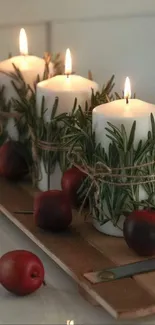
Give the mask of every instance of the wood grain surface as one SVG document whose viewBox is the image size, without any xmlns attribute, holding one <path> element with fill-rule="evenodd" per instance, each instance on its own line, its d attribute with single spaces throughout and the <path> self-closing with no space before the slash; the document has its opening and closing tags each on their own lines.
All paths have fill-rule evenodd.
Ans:
<svg viewBox="0 0 155 325">
<path fill-rule="evenodd" d="M 103 283 L 92 285 L 84 278 L 83 274 L 90 271 L 96 271 L 101 269 L 118 265 L 125 264 L 139 260 L 135 254 L 127 247 L 123 239 L 105 236 L 94 229 L 91 223 L 85 223 L 80 220 L 77 223 L 77 216 L 69 230 L 63 233 L 56 234 L 44 231 L 35 226 L 33 215 L 15 214 L 14 211 L 25 210 L 33 210 L 33 203 L 34 197 L 37 193 L 37 190 L 33 190 L 28 184 L 21 185 L 12 183 L 0 178 L 0 210 L 30 238 L 67 273 L 80 285 L 82 291 L 90 295 L 94 301 L 105 309 L 115 318 L 123 318 L 128 319 L 146 316 L 155 313 L 155 273 L 136 276 L 133 278 L 122 279 L 107 283 Z"/>
</svg>

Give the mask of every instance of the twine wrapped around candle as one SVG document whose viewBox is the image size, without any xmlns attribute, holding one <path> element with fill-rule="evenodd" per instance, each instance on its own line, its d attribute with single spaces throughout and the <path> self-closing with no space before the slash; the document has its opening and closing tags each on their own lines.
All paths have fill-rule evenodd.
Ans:
<svg viewBox="0 0 155 325">
<path fill-rule="evenodd" d="M 79 153 L 81 151 L 81 147 L 77 146 L 68 146 L 67 143 L 53 142 L 37 139 L 37 144 L 36 142 L 37 148 L 38 149 L 40 149 L 49 153 L 52 152 L 52 153 L 56 153 L 56 156 L 54 155 L 56 159 L 57 160 L 54 162 L 59 162 L 59 154 L 57 158 L 57 153 L 60 153 L 65 154 L 65 162 L 67 157 L 68 152 L 74 152 L 74 151 Z M 51 164 L 51 157 L 49 156 L 46 157 L 47 167 L 47 181 L 48 185 L 47 187 L 49 191 L 50 189 L 50 184 L 51 170 L 51 166 L 54 167 L 55 167 L 55 163 Z M 63 170 L 67 169 L 66 168 L 66 164 L 65 164 L 63 169 L 61 165 L 60 164 L 60 168 Z"/>
<path fill-rule="evenodd" d="M 150 182 L 155 182 L 155 179 L 151 181 L 151 178 L 155 178 L 155 174 L 154 173 L 150 175 L 131 175 L 117 173 L 120 171 L 121 172 L 131 170 L 141 169 L 141 168 L 150 166 L 155 164 L 155 160 L 145 163 L 133 166 L 128 166 L 112 168 L 107 165 L 104 163 L 99 161 L 97 162 L 96 163 L 94 167 L 89 166 L 85 161 L 78 153 L 74 152 L 70 153 L 68 153 L 68 158 L 73 165 L 88 176 L 93 180 L 97 179 L 102 182 L 108 184 L 119 186 L 123 186 L 136 185 L 146 184 Z M 107 177 L 108 176 L 111 178 L 115 178 L 120 179 L 126 177 L 126 178 L 135 179 L 146 179 L 150 179 L 145 181 L 129 182 L 123 182 L 121 183 L 108 181 L 103 178 Z M 74 162 L 76 160 L 80 161 L 80 165 Z"/>
<path fill-rule="evenodd" d="M 86 201 L 94 185 L 95 188 L 94 197 L 95 201 L 95 205 L 101 213 L 102 209 L 101 210 L 100 194 L 100 185 L 104 183 L 105 184 L 112 185 L 117 187 L 121 187 L 137 185 L 141 185 L 151 183 L 155 183 L 155 174 L 153 173 L 150 175 L 128 175 L 122 172 L 139 169 L 146 167 L 148 167 L 155 164 L 155 159 L 150 162 L 141 164 L 134 166 L 127 166 L 120 168 L 112 168 L 108 166 L 104 163 L 98 161 L 93 167 L 88 165 L 83 158 L 75 152 L 70 155 L 68 153 L 68 158 L 72 164 L 82 172 L 86 174 L 91 180 L 90 186 L 88 188 L 85 196 L 79 211 L 80 215 L 84 207 Z M 113 178 L 119 180 L 117 181 L 112 181 Z M 79 163 L 76 163 L 75 160 L 79 160 Z M 104 179 L 108 177 L 111 179 Z M 123 179 L 123 181 L 119 181 Z"/>
<path fill-rule="evenodd" d="M 94 180 L 97 178 L 100 181 L 104 183 L 113 185 L 118 186 L 122 186 L 139 185 L 146 184 L 151 182 L 155 182 L 155 174 L 147 175 L 131 175 L 114 173 L 117 171 L 134 170 L 149 166 L 155 164 L 155 160 L 151 161 L 151 162 L 138 165 L 134 166 L 130 166 L 119 168 L 111 168 L 109 167 L 105 164 L 101 162 L 97 162 L 95 168 L 91 167 L 87 165 L 86 164 L 84 168 L 74 162 L 73 161 L 74 166 Z M 108 176 L 111 178 L 117 178 L 118 180 L 123 178 L 136 179 L 144 179 L 144 181 L 140 181 L 140 180 L 136 182 L 130 181 L 132 182 L 114 182 L 106 180 L 104 178 Z"/>
<path fill-rule="evenodd" d="M 69 150 L 69 146 L 65 145 L 66 144 L 62 145 L 60 143 L 50 142 L 41 140 L 37 140 L 37 147 L 42 150 L 46 151 L 59 152 L 64 151 L 68 152 Z M 73 148 L 77 151 L 80 151 L 81 149 L 81 148 L 77 146 Z"/>
<path fill-rule="evenodd" d="M 28 127 L 30 136 L 32 141 L 32 154 L 33 160 L 36 166 L 38 166 L 38 157 L 37 148 L 47 151 L 54 151 L 52 152 L 60 151 L 64 151 L 68 152 L 68 158 L 71 163 L 80 170 L 87 175 L 96 183 L 96 177 L 100 181 L 104 183 L 113 185 L 118 186 L 122 186 L 139 185 L 146 184 L 150 182 L 155 182 L 155 174 L 147 175 L 129 175 L 118 173 L 120 170 L 120 172 L 139 169 L 155 164 L 155 160 L 150 162 L 138 165 L 132 166 L 127 166 L 120 168 L 112 168 L 101 162 L 96 162 L 95 167 L 91 167 L 86 164 L 83 158 L 79 155 L 81 148 L 77 146 L 73 148 L 75 150 L 70 151 L 68 146 L 64 145 L 61 146 L 60 143 L 50 142 L 36 139 L 33 129 L 30 125 Z M 3 130 L 3 119 L 14 118 L 18 120 L 21 116 L 21 114 L 17 112 L 6 112 L 0 111 L 0 135 Z M 108 175 L 110 178 L 121 179 L 125 177 L 129 179 L 137 179 L 137 181 L 123 182 L 114 182 L 106 180 L 105 179 Z M 79 160 L 80 164 L 75 163 L 75 160 Z"/>
</svg>

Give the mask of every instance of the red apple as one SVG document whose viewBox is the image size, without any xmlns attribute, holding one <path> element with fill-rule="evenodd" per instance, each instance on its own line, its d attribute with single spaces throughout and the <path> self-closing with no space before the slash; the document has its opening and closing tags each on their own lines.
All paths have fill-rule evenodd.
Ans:
<svg viewBox="0 0 155 325">
<path fill-rule="evenodd" d="M 79 199 L 77 193 L 85 178 L 86 178 L 86 174 L 81 171 L 77 168 L 75 167 L 73 167 L 64 172 L 61 182 L 62 189 L 66 194 L 70 200 L 72 205 L 76 207 L 80 205 L 82 202 L 81 203 Z"/>
<path fill-rule="evenodd" d="M 59 231 L 61 231 L 66 230 L 71 223 L 72 219 L 72 212 L 70 202 L 68 198 L 64 192 L 63 191 L 55 190 L 50 190 L 52 191 L 48 191 L 40 193 L 35 199 L 34 204 L 34 212 L 35 224 L 39 227 L 46 230 Z"/>
<path fill-rule="evenodd" d="M 24 250 L 15 250 L 7 253 L 3 255 L 0 259 L 0 281 L 1 285 L 5 287 L 9 291 L 17 295 L 23 296 L 31 293 L 35 291 L 40 288 L 40 287 L 44 282 L 44 267 L 40 259 L 34 254 L 28 251 Z"/>
<path fill-rule="evenodd" d="M 124 229 L 123 229 L 125 241 L 126 241 L 127 245 L 139 255 L 144 256 L 151 256 L 155 254 L 155 211 L 153 210 L 136 210 L 131 213 L 126 219 L 124 223 Z"/>
<path fill-rule="evenodd" d="M 10 140 L 2 145 L 0 148 L 0 175 L 7 178 L 11 180 L 18 180 L 20 179 L 28 173 L 28 164 L 25 157 L 25 148 L 23 144 L 19 142 L 13 141 Z"/>
</svg>

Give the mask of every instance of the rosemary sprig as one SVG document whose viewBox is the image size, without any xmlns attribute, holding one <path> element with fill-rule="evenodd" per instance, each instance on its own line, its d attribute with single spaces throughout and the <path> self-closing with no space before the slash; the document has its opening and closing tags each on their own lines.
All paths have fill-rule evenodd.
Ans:
<svg viewBox="0 0 155 325">
<path fill-rule="evenodd" d="M 46 172 L 49 176 L 53 172 L 57 163 L 60 165 L 62 172 L 74 163 L 81 165 L 95 167 L 99 162 L 117 170 L 119 178 L 112 175 L 107 175 L 104 177 L 105 183 L 100 175 L 96 176 L 97 188 L 93 182 L 91 177 L 87 176 L 77 194 L 84 200 L 88 197 L 90 210 L 91 214 L 102 224 L 110 220 L 116 225 L 121 215 L 128 215 L 133 209 L 141 207 L 155 207 L 155 182 L 150 182 L 141 185 L 137 184 L 131 184 L 138 178 L 140 181 L 143 176 L 155 175 L 155 164 L 146 164 L 153 160 L 155 155 L 155 123 L 153 115 L 151 115 L 151 124 L 152 128 L 145 142 L 141 140 L 135 146 L 136 122 L 134 122 L 128 135 L 123 124 L 120 129 L 108 122 L 107 133 L 107 138 L 111 141 L 107 152 L 102 148 L 100 144 L 96 144 L 94 132 L 92 130 L 92 116 L 91 111 L 96 106 L 113 100 L 122 98 L 118 93 L 113 94 L 114 82 L 114 75 L 103 88 L 101 92 L 95 94 L 92 90 L 91 108 L 86 102 L 85 110 L 78 106 L 76 98 L 70 114 L 57 114 L 59 102 L 57 97 L 51 111 L 51 116 L 47 119 L 43 97 L 42 102 L 41 116 L 38 116 L 36 104 L 36 85 L 40 80 L 37 76 L 35 86 L 32 90 L 30 86 L 25 84 L 23 77 L 20 71 L 14 65 L 15 73 L 11 75 L 13 85 L 18 95 L 18 99 L 12 99 L 12 103 L 6 104 L 4 98 L 4 87 L 0 92 L 0 105 L 4 111 L 9 111 L 10 105 L 13 104 L 15 111 L 21 114 L 19 120 L 16 121 L 20 136 L 20 141 L 24 142 L 29 148 L 31 153 L 33 142 L 32 135 L 29 132 L 30 127 L 36 140 L 36 146 L 38 141 L 43 141 L 54 144 L 63 149 L 60 151 L 56 149 L 45 150 L 39 147 L 38 152 L 39 159 L 43 161 Z M 60 55 L 55 56 L 55 68 L 61 74 L 64 66 L 60 64 Z M 146 199 L 141 201 L 140 188 L 144 189 L 146 193 Z M 128 183 L 128 185 L 116 187 L 114 183 Z M 46 69 L 43 78 L 47 78 L 48 74 L 48 70 L 46 65 Z M 68 146 L 71 159 L 65 149 Z M 125 169 L 130 166 L 134 166 L 134 169 Z M 137 167 L 142 164 L 145 165 L 141 168 Z"/>
<path fill-rule="evenodd" d="M 9 113 L 11 108 L 11 101 L 6 102 L 5 90 L 5 86 L 1 86 L 0 89 L 0 114 L 1 112 L 4 113 Z M 7 123 L 8 123 L 7 119 L 0 115 L 0 144 L 1 146 L 8 137 L 8 133 L 6 127 L 7 127 Z"/>
<path fill-rule="evenodd" d="M 82 155 L 78 165 L 95 167 L 97 163 L 105 164 L 114 170 L 113 173 L 108 175 L 103 178 L 99 175 L 94 177 L 99 187 L 92 183 L 93 178 L 88 176 L 82 185 L 79 191 L 80 197 L 86 196 L 89 190 L 90 212 L 102 225 L 110 219 L 116 226 L 121 215 L 127 216 L 133 209 L 142 208 L 155 207 L 154 182 L 149 182 L 150 175 L 155 175 L 155 164 L 150 162 L 154 161 L 155 145 L 155 123 L 153 115 L 151 113 L 151 119 L 152 131 L 150 131 L 145 141 L 140 140 L 138 144 L 135 144 L 136 126 L 136 122 L 134 122 L 128 136 L 124 126 L 122 124 L 120 129 L 108 122 L 107 135 L 111 142 L 107 153 L 101 146 L 96 144 L 94 134 L 90 131 L 88 136 L 83 131 L 79 139 L 82 149 L 86 148 L 85 146 L 87 143 L 87 151 L 91 153 L 91 159 L 86 152 Z M 141 193 L 141 188 L 144 188 L 146 195 L 146 200 L 142 200 Z M 148 182 L 144 184 L 137 184 L 143 182 L 143 176 Z M 130 166 L 135 168 L 125 169 Z M 115 177 L 115 173 L 120 176 Z M 120 185 L 122 186 L 116 186 L 115 183 Z"/>
<path fill-rule="evenodd" d="M 95 94 L 93 90 L 92 91 L 91 106 L 91 110 L 95 107 L 102 104 L 112 101 L 114 98 L 113 94 L 112 93 L 113 89 L 115 85 L 114 79 L 115 77 L 113 74 L 112 76 L 108 82 L 107 81 L 106 85 L 103 85 L 101 92 L 97 91 Z"/>
<path fill-rule="evenodd" d="M 78 107 L 76 98 L 70 114 L 63 114 L 57 115 L 57 110 L 59 102 L 57 97 L 53 106 L 51 115 L 47 121 L 44 101 L 44 97 L 42 100 L 41 116 L 38 116 L 36 104 L 36 85 L 41 80 L 39 76 L 36 76 L 36 80 L 34 84 L 34 89 L 25 83 L 23 76 L 19 69 L 14 64 L 14 72 L 10 76 L 12 80 L 12 84 L 15 90 L 18 95 L 18 99 L 12 99 L 12 104 L 15 110 L 20 114 L 20 118 L 16 122 L 19 134 L 19 141 L 24 142 L 25 140 L 31 151 L 34 144 L 34 137 L 36 147 L 38 141 L 45 141 L 49 143 L 54 143 L 65 148 L 68 144 L 71 153 L 78 146 L 81 151 L 86 153 L 86 158 L 87 162 L 92 163 L 92 153 L 94 149 L 95 141 L 94 133 L 92 136 L 92 117 L 91 110 L 95 104 L 108 102 L 112 97 L 112 90 L 114 86 L 114 75 L 102 89 L 101 93 L 94 94 L 92 91 L 92 96 L 91 107 L 86 103 L 84 112 L 81 107 Z M 43 161 L 46 173 L 49 175 L 53 172 L 58 162 L 63 173 L 70 165 L 71 163 L 68 158 L 68 154 L 65 149 L 60 151 L 54 150 L 46 150 L 39 148 L 37 148 L 39 159 Z M 51 58 L 54 63 L 55 74 L 62 74 L 64 69 L 60 53 L 54 56 L 50 56 L 46 54 L 46 58 L 45 71 L 42 79 L 47 78 L 49 73 L 48 68 L 48 64 Z M 33 133 L 33 140 L 31 135 L 30 129 Z"/>
</svg>

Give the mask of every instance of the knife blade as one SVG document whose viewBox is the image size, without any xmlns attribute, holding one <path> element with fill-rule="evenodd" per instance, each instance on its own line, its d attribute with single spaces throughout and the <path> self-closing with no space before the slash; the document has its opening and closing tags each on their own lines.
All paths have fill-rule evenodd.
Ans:
<svg viewBox="0 0 155 325">
<path fill-rule="evenodd" d="M 24 215 L 28 214 L 32 215 L 34 212 L 30 210 L 23 210 L 19 211 L 15 211 L 12 213 L 17 214 L 26 214 Z"/>
<path fill-rule="evenodd" d="M 100 271 L 99 271 L 84 273 L 84 277 L 88 280 L 93 284 L 95 284 L 103 282 L 107 282 L 116 280 L 124 278 L 131 277 L 138 274 L 147 273 L 153 271 L 155 271 L 155 258 L 151 258 L 153 259 L 148 259 L 143 261 L 137 262 L 115 267 L 113 268 L 104 269 Z"/>
</svg>

